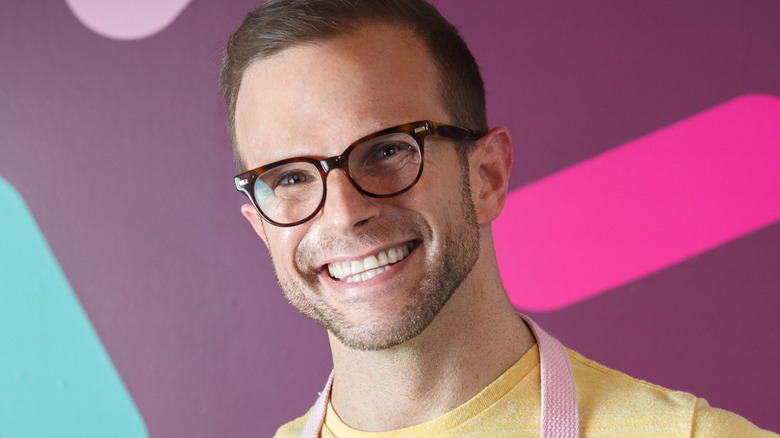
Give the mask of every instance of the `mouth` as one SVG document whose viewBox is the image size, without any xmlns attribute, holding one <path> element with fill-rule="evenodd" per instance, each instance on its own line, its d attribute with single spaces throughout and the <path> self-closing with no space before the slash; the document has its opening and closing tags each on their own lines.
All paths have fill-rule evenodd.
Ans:
<svg viewBox="0 0 780 438">
<path fill-rule="evenodd" d="M 327 265 L 328 272 L 332 279 L 349 283 L 355 283 L 369 280 L 378 275 L 383 273 L 393 265 L 405 259 L 418 244 L 417 241 L 411 241 L 383 251 L 381 251 L 358 260 L 350 260 L 334 262 Z"/>
</svg>

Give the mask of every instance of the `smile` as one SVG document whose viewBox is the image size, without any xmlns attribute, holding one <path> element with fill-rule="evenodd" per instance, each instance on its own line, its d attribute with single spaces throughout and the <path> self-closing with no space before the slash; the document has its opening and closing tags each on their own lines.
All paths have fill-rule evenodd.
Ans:
<svg viewBox="0 0 780 438">
<path fill-rule="evenodd" d="M 331 277 L 349 283 L 359 282 L 368 280 L 386 271 L 393 264 L 399 262 L 408 256 L 411 251 L 416 245 L 414 242 L 409 242 L 393 248 L 370 255 L 361 260 L 341 261 L 328 264 L 328 270 Z"/>
</svg>

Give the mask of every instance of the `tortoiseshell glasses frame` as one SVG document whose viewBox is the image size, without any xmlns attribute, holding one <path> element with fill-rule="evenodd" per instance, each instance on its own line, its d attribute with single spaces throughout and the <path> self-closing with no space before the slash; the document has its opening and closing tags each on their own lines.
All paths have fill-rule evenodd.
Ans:
<svg viewBox="0 0 780 438">
<path fill-rule="evenodd" d="M 326 177 L 331 170 L 341 169 L 358 192 L 374 198 L 386 198 L 396 196 L 409 190 L 419 181 L 423 170 L 424 143 L 427 136 L 456 140 L 477 140 L 482 136 L 465 128 L 428 121 L 418 121 L 381 130 L 361 138 L 350 145 L 339 155 L 322 159 L 308 156 L 289 158 L 243 172 L 235 177 L 235 187 L 247 196 L 260 215 L 269 223 L 281 227 L 289 227 L 301 224 L 313 218 L 323 207 L 327 193 Z"/>
</svg>

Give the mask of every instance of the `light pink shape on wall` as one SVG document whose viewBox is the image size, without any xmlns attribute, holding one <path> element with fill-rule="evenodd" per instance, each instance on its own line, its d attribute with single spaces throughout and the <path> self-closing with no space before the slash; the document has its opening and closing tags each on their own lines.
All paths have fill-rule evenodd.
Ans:
<svg viewBox="0 0 780 438">
<path fill-rule="evenodd" d="M 107 38 L 122 40 L 135 40 L 145 38 L 158 33 L 172 23 L 192 0 L 65 0 L 68 6 L 76 18 L 86 27 L 96 33 Z"/>
<path fill-rule="evenodd" d="M 737 98 L 609 151 L 510 193 L 503 213 L 493 224 L 500 270 L 512 302 L 519 308 L 536 311 L 549 311 L 565 307 L 651 274 L 774 223 L 780 220 L 780 99 L 767 95 L 750 95 Z"/>
</svg>

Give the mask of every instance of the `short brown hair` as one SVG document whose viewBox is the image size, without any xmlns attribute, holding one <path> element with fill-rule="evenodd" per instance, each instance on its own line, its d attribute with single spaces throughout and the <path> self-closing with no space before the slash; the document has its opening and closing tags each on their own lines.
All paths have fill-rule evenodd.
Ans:
<svg viewBox="0 0 780 438">
<path fill-rule="evenodd" d="M 439 72 L 438 88 L 443 107 L 449 114 L 453 123 L 480 133 L 487 133 L 484 84 L 476 61 L 456 28 L 450 23 L 430 4 L 423 0 L 270 0 L 248 13 L 242 24 L 229 39 L 221 70 L 220 82 L 227 105 L 230 136 L 237 165 L 242 171 L 247 170 L 238 152 L 235 134 L 235 115 L 236 103 L 244 71 L 255 61 L 294 46 L 328 39 L 354 32 L 367 23 L 378 22 L 410 29 L 429 49 Z"/>
</svg>

